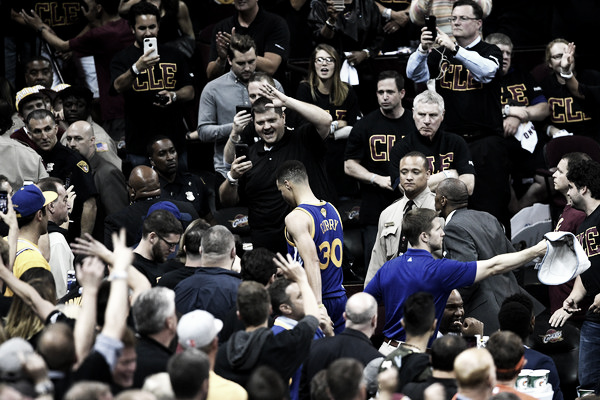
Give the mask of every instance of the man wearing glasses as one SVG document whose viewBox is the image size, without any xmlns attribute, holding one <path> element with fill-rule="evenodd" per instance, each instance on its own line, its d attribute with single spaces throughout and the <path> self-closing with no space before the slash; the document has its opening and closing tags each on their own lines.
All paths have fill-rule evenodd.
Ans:
<svg viewBox="0 0 600 400">
<path fill-rule="evenodd" d="M 134 260 L 132 265 L 143 274 L 149 281 L 152 286 L 156 286 L 157 282 L 165 271 L 161 267 L 171 253 L 175 252 L 183 230 L 181 223 L 171 212 L 164 209 L 157 209 L 149 214 L 143 223 L 142 232 L 142 238 L 138 245 L 134 251 Z"/>
<path fill-rule="evenodd" d="M 503 123 L 501 111 L 499 78 L 501 74 L 502 53 L 497 46 L 482 41 L 480 33 L 482 25 L 483 11 L 477 3 L 471 0 L 459 0 L 454 3 L 451 17 L 453 34 L 456 42 L 438 29 L 436 39 L 426 27 L 422 29 L 421 43 L 416 52 L 411 55 L 407 65 L 407 77 L 418 83 L 423 83 L 431 79 L 435 80 L 436 91 L 444 98 L 446 109 L 444 123 L 447 131 L 460 135 L 467 141 L 472 155 L 476 173 L 475 190 L 470 199 L 470 207 L 491 213 L 507 226 L 508 220 L 507 204 L 510 198 L 508 171 L 505 161 L 507 157 L 503 135 Z"/>
</svg>

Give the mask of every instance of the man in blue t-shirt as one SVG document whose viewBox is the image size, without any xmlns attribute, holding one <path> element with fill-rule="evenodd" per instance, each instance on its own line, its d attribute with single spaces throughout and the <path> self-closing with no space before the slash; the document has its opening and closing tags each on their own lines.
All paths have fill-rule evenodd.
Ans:
<svg viewBox="0 0 600 400">
<path fill-rule="evenodd" d="M 545 253 L 546 245 L 544 240 L 532 247 L 519 252 L 499 255 L 484 261 L 462 262 L 446 259 L 435 260 L 431 253 L 442 248 L 444 233 L 440 217 L 432 210 L 420 208 L 413 210 L 406 214 L 403 221 L 402 230 L 412 246 L 403 255 L 389 261 L 380 269 L 364 290 L 374 296 L 379 302 L 385 305 L 386 322 L 383 331 L 385 339 L 380 350 L 383 354 L 388 353 L 404 339 L 405 333 L 402 324 L 403 313 L 402 309 L 404 302 L 411 294 L 421 291 L 430 292 L 434 297 L 438 325 L 433 337 L 437 334 L 447 300 L 452 289 L 470 285 L 489 276 L 509 271 Z"/>
</svg>

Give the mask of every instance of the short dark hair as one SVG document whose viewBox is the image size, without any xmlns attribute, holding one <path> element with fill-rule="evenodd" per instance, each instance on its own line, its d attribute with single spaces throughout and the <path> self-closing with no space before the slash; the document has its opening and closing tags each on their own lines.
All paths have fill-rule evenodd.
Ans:
<svg viewBox="0 0 600 400">
<path fill-rule="evenodd" d="M 406 154 L 402 157 L 400 161 L 403 159 L 410 157 L 414 157 L 421 158 L 422 160 L 425 171 L 429 171 L 430 170 L 430 166 L 429 162 L 427 158 L 422 152 L 416 151 L 410 151 L 410 152 Z"/>
<path fill-rule="evenodd" d="M 453 5 L 452 9 L 454 10 L 456 7 L 461 6 L 471 6 L 474 14 L 477 19 L 483 19 L 483 10 L 481 6 L 476 2 L 472 0 L 457 0 Z"/>
<path fill-rule="evenodd" d="M 246 35 L 235 34 L 231 38 L 230 44 L 227 50 L 227 55 L 230 60 L 233 60 L 234 56 L 234 50 L 239 52 L 243 54 L 247 52 L 251 49 L 254 49 L 256 52 L 256 45 L 254 40 L 250 36 Z"/>
<path fill-rule="evenodd" d="M 103 10 L 105 11 L 107 15 L 114 16 L 118 14 L 119 4 L 120 6 L 120 0 L 96 0 L 97 4 L 102 6 Z"/>
<path fill-rule="evenodd" d="M 181 223 L 171 212 L 160 209 L 151 213 L 143 222 L 142 233 L 143 238 L 147 238 L 150 233 L 154 232 L 160 236 L 165 236 L 172 234 L 181 235 L 183 231 Z"/>
<path fill-rule="evenodd" d="M 46 118 L 46 117 L 50 117 L 54 123 L 55 125 L 56 123 L 56 119 L 54 115 L 51 111 L 44 109 L 37 109 L 33 111 L 27 116 L 26 123 L 28 127 L 32 119 L 38 120 L 42 120 Z"/>
<path fill-rule="evenodd" d="M 244 253 L 241 259 L 241 276 L 243 281 L 255 281 L 263 285 L 267 285 L 271 279 L 273 275 L 277 272 L 277 268 L 273 260 L 275 256 L 275 254 L 265 248 L 257 248 Z"/>
<path fill-rule="evenodd" d="M 415 246 L 418 244 L 421 233 L 426 232 L 430 232 L 433 227 L 433 220 L 438 217 L 438 213 L 433 210 L 422 208 L 418 208 L 410 211 L 404 216 L 402 226 L 402 232 L 407 238 L 411 245 Z"/>
<path fill-rule="evenodd" d="M 163 134 L 161 134 L 153 136 L 146 146 L 146 150 L 147 156 L 148 158 L 152 158 L 154 154 L 154 150 L 153 147 L 158 141 L 167 140 L 171 141 L 174 147 L 174 145 L 173 140 L 169 137 Z"/>
<path fill-rule="evenodd" d="M 272 110 L 276 112 L 279 116 L 283 116 L 283 111 L 282 107 L 267 107 L 268 104 L 273 104 L 272 100 L 265 97 L 260 97 L 253 103 L 251 111 L 254 118 L 256 114 L 262 114 L 268 111 L 268 110 Z"/>
<path fill-rule="evenodd" d="M 276 172 L 276 178 L 277 182 L 282 183 L 286 180 L 291 181 L 297 183 L 308 182 L 308 177 L 306 169 L 304 165 L 301 161 L 295 160 L 288 160 L 283 163 L 279 167 Z"/>
<path fill-rule="evenodd" d="M 182 243 L 182 247 L 185 246 L 185 252 L 191 254 L 198 255 L 200 252 L 201 243 L 203 234 L 211 227 L 204 219 L 198 218 L 190 223 L 190 225 L 186 229 L 183 234 Z"/>
<path fill-rule="evenodd" d="M 58 186 L 62 186 L 64 185 L 63 181 L 59 178 L 53 177 L 45 177 L 47 178 L 43 178 L 38 181 L 37 185 L 42 192 L 49 191 L 50 191 L 54 192 L 58 194 Z M 58 200 L 58 196 L 57 198 L 51 203 L 56 203 Z"/>
<path fill-rule="evenodd" d="M 459 179 L 455 178 L 448 178 L 439 183 L 436 193 L 447 198 L 448 202 L 451 206 L 467 205 L 469 196 L 467 187 L 465 183 Z"/>
<path fill-rule="evenodd" d="M 566 154 L 561 157 L 561 161 L 563 159 L 567 161 L 567 165 L 572 165 L 570 164 L 578 162 L 583 161 L 589 161 L 593 159 L 586 153 L 582 152 L 571 152 Z"/>
<path fill-rule="evenodd" d="M 377 83 L 383 80 L 388 79 L 394 79 L 396 84 L 397 90 L 400 91 L 405 88 L 404 87 L 404 79 L 402 75 L 396 71 L 394 70 L 387 70 L 380 72 L 377 79 Z"/>
<path fill-rule="evenodd" d="M 569 168 L 567 174 L 567 179 L 573 183 L 578 189 L 585 187 L 589 190 L 593 199 L 600 200 L 600 164 L 595 161 L 580 161 L 569 165 Z"/>
<path fill-rule="evenodd" d="M 271 301 L 272 310 L 274 315 L 281 315 L 279 308 L 282 304 L 290 304 L 290 298 L 286 291 L 288 286 L 295 282 L 290 280 L 283 277 L 279 277 L 269 286 L 268 290 Z"/>
<path fill-rule="evenodd" d="M 237 300 L 236 302 L 238 311 L 241 319 L 246 326 L 259 326 L 267 320 L 269 313 L 270 300 L 269 295 L 265 287 L 257 282 L 251 281 L 243 281 L 238 288 Z"/>
<path fill-rule="evenodd" d="M 248 398 L 252 400 L 256 399 L 267 400 L 279 400 L 287 398 L 286 394 L 288 390 L 280 374 L 272 368 L 266 365 L 262 365 L 254 370 L 250 376 L 246 386 L 248 394 Z"/>
<path fill-rule="evenodd" d="M 404 311 L 403 314 L 404 328 L 407 334 L 414 336 L 422 335 L 428 332 L 431 328 L 435 319 L 435 305 L 433 296 L 429 293 L 425 292 L 416 292 L 409 296 L 406 300 L 403 307 Z"/>
<path fill-rule="evenodd" d="M 518 335 L 523 341 L 527 338 L 531 332 L 531 319 L 533 316 L 533 302 L 526 294 L 517 293 L 505 299 L 502 304 L 498 314 L 498 320 L 501 331 L 510 331 Z"/>
<path fill-rule="evenodd" d="M 508 380 L 512 379 L 518 375 L 524 364 L 520 364 L 524 354 L 524 347 L 521 339 L 515 333 L 507 331 L 497 331 L 491 335 L 486 345 L 486 349 L 491 353 L 496 369 L 496 376 L 498 380 Z"/>
<path fill-rule="evenodd" d="M 85 87 L 81 86 L 70 86 L 59 92 L 58 96 L 64 103 L 68 98 L 73 97 L 78 100 L 82 100 L 85 104 L 86 115 L 89 117 L 91 111 L 93 99 L 93 95 L 92 91 Z"/>
<path fill-rule="evenodd" d="M 181 399 L 190 399 L 195 398 L 202 389 L 209 377 L 210 363 L 208 356 L 200 350 L 192 347 L 174 355 L 168 360 L 167 369 L 172 388 L 176 398 Z"/>
<path fill-rule="evenodd" d="M 310 383 L 310 396 L 311 400 L 331 400 L 328 394 L 327 373 L 327 369 L 323 369 L 314 375 Z"/>
<path fill-rule="evenodd" d="M 462 337 L 457 335 L 444 335 L 434 341 L 431 348 L 431 363 L 433 368 L 437 370 L 451 372 L 453 371 L 454 361 L 457 355 L 459 354 L 467 348 L 466 340 Z"/>
<path fill-rule="evenodd" d="M 353 358 L 339 358 L 330 364 L 330 365 L 327 369 L 327 382 L 330 393 L 333 399 L 338 400 L 350 400 L 355 398 L 358 392 L 361 383 L 361 379 L 363 371 L 363 365 L 357 360 Z"/>
<path fill-rule="evenodd" d="M 141 1 L 133 5 L 130 9 L 128 15 L 128 22 L 131 27 L 135 27 L 137 17 L 143 15 L 153 15 L 156 17 L 157 23 L 160 23 L 160 12 L 158 8 L 154 5 L 150 3 L 145 1 Z"/>
</svg>

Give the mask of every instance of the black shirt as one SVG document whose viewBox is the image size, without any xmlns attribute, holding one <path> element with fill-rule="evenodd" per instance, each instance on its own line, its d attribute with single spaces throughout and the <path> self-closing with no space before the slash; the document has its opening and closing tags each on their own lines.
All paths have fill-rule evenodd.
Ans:
<svg viewBox="0 0 600 400">
<path fill-rule="evenodd" d="M 174 182 L 168 182 L 163 176 L 159 174 L 161 189 L 161 196 L 165 199 L 171 199 L 190 203 L 199 215 L 203 217 L 210 213 L 208 187 L 202 178 L 196 175 L 187 172 L 183 173 L 177 172 Z"/>
<path fill-rule="evenodd" d="M 390 152 L 393 146 L 402 138 L 415 130 L 414 119 L 407 108 L 399 119 L 391 119 L 386 117 L 378 109 L 370 113 L 355 124 L 350 134 L 346 147 L 345 160 L 354 159 L 370 172 L 383 176 L 389 176 Z M 362 225 L 377 225 L 380 213 L 397 198 L 400 194 L 365 183 L 360 185 L 362 195 L 360 221 Z"/>
<path fill-rule="evenodd" d="M 146 146 L 155 136 L 164 135 L 171 139 L 177 150 L 180 154 L 184 152 L 186 128 L 183 121 L 183 110 L 182 103 L 178 101 L 165 107 L 155 106 L 156 96 L 162 90 L 174 91 L 186 86 L 194 84 L 183 55 L 177 50 L 164 46 L 159 45 L 158 50 L 161 60 L 151 68 L 137 76 L 133 86 L 123 93 L 125 104 L 125 129 L 127 149 L 128 153 L 142 156 L 146 155 Z M 111 63 L 111 77 L 113 84 L 110 90 L 114 90 L 114 81 L 134 64 L 143 53 L 143 49 L 132 45 L 115 55 Z"/>
<path fill-rule="evenodd" d="M 315 195 L 319 198 L 327 201 L 331 198 L 329 184 L 325 169 L 325 144 L 312 124 L 306 124 L 294 130 L 287 128 L 281 140 L 274 145 L 270 151 L 265 150 L 263 141 L 259 141 L 250 147 L 248 157 L 253 164 L 252 168 L 240 178 L 239 192 L 240 198 L 249 208 L 249 221 L 253 243 L 255 247 L 265 247 L 273 251 L 278 251 L 283 254 L 288 251 L 284 235 L 285 217 L 291 210 L 282 197 L 276 185 L 276 170 L 285 160 L 297 160 L 303 162 L 306 168 L 310 184 Z"/>
</svg>

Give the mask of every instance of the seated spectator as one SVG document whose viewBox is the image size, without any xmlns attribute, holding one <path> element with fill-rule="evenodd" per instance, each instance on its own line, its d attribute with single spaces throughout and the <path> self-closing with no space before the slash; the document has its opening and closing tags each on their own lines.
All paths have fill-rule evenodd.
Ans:
<svg viewBox="0 0 600 400">
<path fill-rule="evenodd" d="M 435 340 L 432 345 L 430 354 L 432 370 L 431 375 L 423 382 L 410 382 L 403 387 L 402 392 L 412 400 L 423 400 L 425 397 L 424 392 L 431 384 L 438 383 L 444 386 L 445 392 L 445 399 L 450 400 L 455 396 L 457 389 L 457 385 L 455 375 L 453 368 L 455 358 L 468 347 L 465 340 L 458 336 L 454 335 L 446 335 Z"/>
<path fill-rule="evenodd" d="M 356 181 L 348 177 L 344 172 L 344 156 L 347 139 L 353 126 L 361 115 L 357 96 L 352 86 L 340 80 L 340 72 L 343 62 L 339 54 L 332 46 L 325 44 L 319 44 L 313 51 L 310 57 L 308 68 L 308 78 L 299 84 L 297 94 L 298 100 L 316 105 L 329 112 L 333 119 L 329 136 L 330 140 L 326 141 L 327 153 L 326 165 L 329 176 L 336 190 L 337 198 L 357 195 L 357 189 Z"/>
<path fill-rule="evenodd" d="M 535 318 L 532 301 L 526 296 L 516 294 L 505 299 L 499 311 L 498 316 L 501 331 L 507 331 L 517 334 L 525 344 L 526 339 L 533 333 L 535 325 Z M 545 369 L 549 371 L 548 382 L 552 385 L 552 389 L 554 393 L 553 400 L 563 400 L 563 394 L 560 387 L 560 380 L 556 366 L 552 358 L 528 347 L 524 344 L 524 355 L 526 362 L 527 369 Z"/>
<path fill-rule="evenodd" d="M 485 347 L 493 357 L 496 368 L 496 389 L 501 392 L 510 392 L 515 394 L 522 400 L 534 400 L 535 397 L 516 390 L 515 385 L 517 377 L 525 365 L 524 350 L 523 344 L 520 338 L 514 333 L 507 331 L 500 331 L 491 335 Z"/>
<path fill-rule="evenodd" d="M 148 213 L 151 207 L 158 203 L 171 203 L 175 207 L 165 206 L 185 225 L 190 221 L 199 217 L 190 202 L 185 202 L 174 200 L 166 202 L 161 198 L 161 191 L 159 177 L 156 171 L 147 166 L 138 166 L 133 169 L 129 177 L 128 184 L 129 197 L 130 205 L 120 211 L 106 217 L 104 224 L 104 243 L 110 250 L 111 246 L 111 238 L 113 233 L 117 232 L 122 228 L 126 228 L 127 242 L 127 246 L 133 246 L 140 240 L 142 232 L 142 223 L 144 218 Z M 176 215 L 178 211 L 180 215 Z"/>
<path fill-rule="evenodd" d="M 440 324 L 439 328 L 438 337 L 449 334 L 454 335 L 468 336 L 477 335 L 483 335 L 483 330 L 484 324 L 480 321 L 471 317 L 464 318 L 465 313 L 463 300 L 458 290 L 454 288 L 448 298 Z"/>
</svg>

